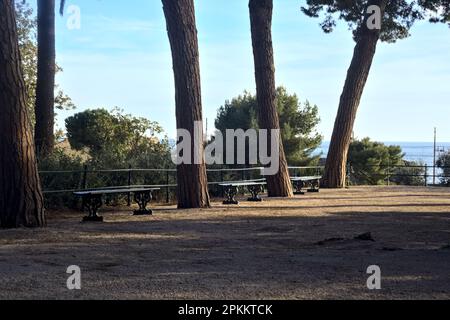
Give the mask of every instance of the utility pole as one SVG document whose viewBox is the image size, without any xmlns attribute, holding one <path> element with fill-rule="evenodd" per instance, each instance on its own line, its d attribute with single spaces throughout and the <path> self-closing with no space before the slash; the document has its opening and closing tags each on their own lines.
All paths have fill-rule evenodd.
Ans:
<svg viewBox="0 0 450 320">
<path fill-rule="evenodd" d="M 436 147 L 437 135 L 437 130 L 435 126 L 434 131 L 434 141 L 433 158 L 433 185 L 435 185 L 436 175 L 436 151 L 437 145 Z"/>
</svg>

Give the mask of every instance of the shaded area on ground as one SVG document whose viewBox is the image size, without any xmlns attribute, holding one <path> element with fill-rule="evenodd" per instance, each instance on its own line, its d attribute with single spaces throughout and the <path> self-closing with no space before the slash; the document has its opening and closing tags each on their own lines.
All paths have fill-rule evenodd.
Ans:
<svg viewBox="0 0 450 320">
<path fill-rule="evenodd" d="M 319 194 L 310 194 L 289 200 L 269 199 L 258 205 L 244 202 L 239 206 L 224 206 L 216 202 L 211 210 L 177 210 L 173 207 L 157 207 L 153 217 L 133 217 L 126 211 L 104 210 L 106 224 L 83 224 L 79 222 L 83 214 L 74 212 L 50 212 L 49 228 L 42 230 L 0 230 L 0 298 L 29 298 L 164 299 L 168 298 L 211 299 L 254 299 L 431 298 L 450 299 L 450 190 L 400 187 L 356 187 L 348 190 L 324 190 Z M 382 272 L 382 291 L 369 291 L 366 286 L 368 265 L 380 265 Z M 69 291 L 66 287 L 68 265 L 79 265 L 82 271 L 82 291 Z M 374 241 L 354 238 L 369 232 Z"/>
</svg>

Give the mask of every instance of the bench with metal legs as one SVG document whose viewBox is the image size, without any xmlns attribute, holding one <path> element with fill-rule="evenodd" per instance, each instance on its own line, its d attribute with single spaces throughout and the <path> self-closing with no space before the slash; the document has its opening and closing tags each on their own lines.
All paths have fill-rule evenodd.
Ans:
<svg viewBox="0 0 450 320">
<path fill-rule="evenodd" d="M 303 177 L 291 177 L 291 180 L 293 184 L 295 190 L 294 194 L 299 195 L 303 195 L 306 193 L 303 191 L 306 186 L 308 186 L 307 192 L 319 192 L 320 190 L 320 180 L 323 178 L 320 176 L 305 176 Z"/>
<path fill-rule="evenodd" d="M 259 195 L 259 194 L 264 192 L 264 185 L 260 184 L 256 185 L 250 185 L 249 184 L 248 189 L 252 196 L 249 199 L 248 197 L 248 201 L 253 202 L 262 202 L 262 198 Z"/>
<path fill-rule="evenodd" d="M 223 201 L 223 204 L 228 205 L 232 205 L 230 204 L 236 205 L 240 203 L 235 199 L 235 198 L 238 192 L 238 188 L 235 186 L 227 185 L 229 186 L 224 186 L 224 193 L 226 197 L 226 200 Z"/>
<path fill-rule="evenodd" d="M 316 179 L 311 181 L 310 182 L 310 189 L 309 187 L 308 192 L 316 192 L 316 193 L 320 192 L 320 179 Z"/>
<path fill-rule="evenodd" d="M 259 194 L 264 192 L 264 185 L 266 185 L 265 179 L 258 180 L 254 180 L 235 182 L 230 182 L 218 184 L 223 187 L 226 198 L 223 202 L 223 204 L 228 205 L 235 205 L 240 204 L 235 198 L 238 193 L 239 188 L 246 187 L 251 194 L 251 197 L 248 198 L 248 201 L 257 202 L 261 202 L 262 200 Z"/>
<path fill-rule="evenodd" d="M 149 190 L 147 191 L 142 191 L 134 192 L 134 199 L 137 204 L 138 204 L 139 208 L 139 210 L 134 210 L 134 215 L 152 215 L 153 213 L 152 209 L 147 209 L 147 204 L 150 203 L 153 197 L 151 192 L 153 191 Z"/>
<path fill-rule="evenodd" d="M 83 222 L 103 222 L 103 217 L 102 217 L 98 215 L 98 211 L 103 204 L 102 198 L 102 194 L 88 194 L 84 196 L 83 195 L 84 200 L 84 204 L 85 206 L 88 210 L 88 216 L 87 216 L 83 218 Z"/>
<path fill-rule="evenodd" d="M 103 217 L 98 215 L 98 211 L 103 204 L 103 196 L 109 194 L 128 194 L 133 193 L 135 202 L 139 205 L 139 209 L 134 211 L 134 215 L 150 215 L 153 213 L 151 209 L 147 209 L 147 206 L 151 201 L 153 197 L 152 194 L 153 191 L 159 190 L 159 188 L 145 188 L 141 187 L 137 188 L 129 187 L 124 188 L 120 188 L 114 189 L 114 188 L 90 190 L 84 191 L 74 192 L 74 195 L 78 196 L 83 198 L 84 205 L 88 210 L 88 216 L 83 218 L 83 222 L 103 222 Z"/>
<path fill-rule="evenodd" d="M 305 186 L 305 183 L 302 181 L 293 181 L 293 185 L 295 190 L 294 193 L 296 195 L 303 195 L 306 193 L 303 190 Z"/>
</svg>

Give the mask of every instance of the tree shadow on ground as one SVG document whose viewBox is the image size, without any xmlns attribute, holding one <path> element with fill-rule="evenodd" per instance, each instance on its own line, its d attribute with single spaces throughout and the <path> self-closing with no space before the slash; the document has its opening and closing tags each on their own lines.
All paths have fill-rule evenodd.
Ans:
<svg viewBox="0 0 450 320">
<path fill-rule="evenodd" d="M 450 212 L 410 212 L 392 210 L 385 212 L 370 211 L 372 205 L 368 205 L 369 210 L 365 212 L 346 210 L 342 212 L 329 212 L 325 215 L 307 216 L 299 212 L 297 216 L 274 216 L 250 214 L 245 210 L 282 211 L 299 210 L 318 207 L 243 207 L 240 214 L 213 215 L 214 209 L 204 211 L 205 216 L 184 214 L 181 218 L 168 219 L 173 210 L 157 210 L 153 218 L 129 221 L 121 214 L 121 220 L 115 221 L 116 213 L 105 213 L 106 224 L 82 224 L 71 221 L 54 221 L 47 232 L 28 231 L 8 234 L 15 241 L 0 247 L 0 276 L 3 281 L 0 286 L 1 298 L 7 293 L 11 296 L 73 297 L 63 286 L 65 274 L 59 270 L 70 264 L 80 265 L 84 273 L 84 291 L 78 294 L 80 298 L 227 298 L 247 299 L 320 298 L 444 298 L 450 296 L 450 276 L 448 270 L 450 263 L 449 237 L 450 231 Z M 384 291 L 372 292 L 365 287 L 367 266 L 377 264 L 382 268 Z M 371 231 L 374 241 L 364 241 L 353 239 L 358 235 Z M 31 283 L 27 275 L 31 273 L 41 276 Z M 351 207 L 347 206 L 318 206 L 323 209 Z M 50 289 L 43 281 L 54 283 L 59 283 Z"/>
</svg>

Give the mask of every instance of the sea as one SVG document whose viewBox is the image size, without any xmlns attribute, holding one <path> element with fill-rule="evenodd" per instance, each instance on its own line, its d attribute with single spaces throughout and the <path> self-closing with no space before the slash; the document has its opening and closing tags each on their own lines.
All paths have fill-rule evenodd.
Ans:
<svg viewBox="0 0 450 320">
<path fill-rule="evenodd" d="M 434 142 L 382 142 L 387 145 L 391 145 L 400 146 L 404 154 L 405 154 L 404 159 L 409 161 L 413 161 L 420 162 L 428 166 L 428 183 L 436 182 L 439 176 L 443 172 L 438 168 L 434 171 L 433 170 L 434 160 L 434 156 L 436 156 L 436 160 L 440 158 L 438 157 L 442 154 L 450 151 L 450 142 L 436 142 L 436 151 L 434 154 Z M 319 148 L 314 152 L 314 155 L 321 155 L 322 158 L 326 158 L 329 148 L 329 142 L 323 142 Z M 433 171 L 436 175 L 434 180 L 433 179 Z"/>
<path fill-rule="evenodd" d="M 410 161 L 416 161 L 421 162 L 428 165 L 429 167 L 433 167 L 434 151 L 434 142 L 382 142 L 387 145 L 391 145 L 400 146 L 402 150 L 405 155 L 404 159 Z M 438 159 L 440 155 L 446 152 L 450 151 L 450 142 L 436 142 L 436 159 Z M 316 155 L 321 155 L 325 158 L 328 153 L 329 146 L 329 142 L 323 142 L 321 146 L 313 153 Z"/>
</svg>

